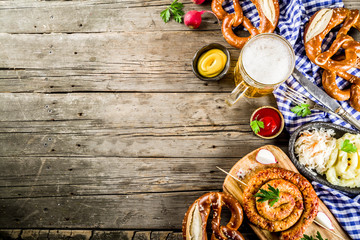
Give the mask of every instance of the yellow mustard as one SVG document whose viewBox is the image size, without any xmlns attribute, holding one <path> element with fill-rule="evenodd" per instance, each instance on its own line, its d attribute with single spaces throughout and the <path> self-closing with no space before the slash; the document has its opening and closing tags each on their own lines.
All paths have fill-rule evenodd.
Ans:
<svg viewBox="0 0 360 240">
<path fill-rule="evenodd" d="M 220 74 L 226 65 L 227 57 L 224 52 L 219 49 L 212 49 L 202 54 L 199 59 L 197 64 L 198 72 L 204 77 L 214 77 Z"/>
</svg>

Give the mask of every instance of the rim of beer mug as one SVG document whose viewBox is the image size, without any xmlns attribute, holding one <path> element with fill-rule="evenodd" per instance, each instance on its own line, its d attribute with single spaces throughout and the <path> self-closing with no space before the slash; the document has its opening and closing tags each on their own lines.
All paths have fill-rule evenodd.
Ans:
<svg viewBox="0 0 360 240">
<path fill-rule="evenodd" d="M 293 48 L 288 40 L 287 40 L 283 37 L 277 34 L 273 33 L 261 33 L 251 38 L 244 46 L 241 50 L 240 54 L 241 62 L 241 66 L 239 61 L 236 63 L 239 64 L 239 69 L 240 71 L 240 67 L 246 75 L 248 77 L 253 81 L 257 84 L 256 85 L 267 87 L 277 86 L 281 84 L 287 80 L 291 75 L 292 74 L 295 67 L 295 53 Z M 260 37 L 266 37 L 264 36 L 269 36 L 276 37 L 280 39 L 284 42 L 286 43 L 286 44 L 289 48 L 293 60 L 290 68 L 289 69 L 289 73 L 285 79 L 275 84 L 269 84 L 261 83 L 258 81 L 252 78 L 246 71 L 243 64 L 242 63 L 243 58 L 242 55 L 244 51 L 243 51 L 246 47 L 250 45 L 250 43 L 254 41 Z"/>
</svg>

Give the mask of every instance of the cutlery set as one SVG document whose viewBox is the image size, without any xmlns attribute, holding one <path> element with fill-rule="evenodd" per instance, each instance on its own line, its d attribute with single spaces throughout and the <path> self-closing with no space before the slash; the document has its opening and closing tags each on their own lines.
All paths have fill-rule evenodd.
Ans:
<svg viewBox="0 0 360 240">
<path fill-rule="evenodd" d="M 289 87 L 286 88 L 282 93 L 283 96 L 291 101 L 295 105 L 308 104 L 310 109 L 323 111 L 343 119 L 354 127 L 358 130 L 360 130 L 360 122 L 350 114 L 343 108 L 341 106 L 337 101 L 332 98 L 320 88 L 310 81 L 300 72 L 295 68 L 292 75 L 314 98 L 318 100 L 321 105 L 310 99 L 299 92 Z"/>
</svg>

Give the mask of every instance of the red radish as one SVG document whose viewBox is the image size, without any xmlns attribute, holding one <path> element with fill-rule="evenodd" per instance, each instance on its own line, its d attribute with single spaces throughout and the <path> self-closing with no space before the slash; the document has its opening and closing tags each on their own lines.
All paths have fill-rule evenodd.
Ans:
<svg viewBox="0 0 360 240">
<path fill-rule="evenodd" d="M 260 149 L 256 156 L 256 161 L 257 161 L 262 164 L 273 164 L 277 163 L 277 161 L 275 157 L 270 151 L 265 149 Z"/>
<path fill-rule="evenodd" d="M 204 10 L 205 11 L 200 11 L 192 10 L 188 12 L 187 12 L 184 17 L 184 24 L 190 28 L 192 29 L 196 29 L 200 26 L 202 19 L 201 17 L 205 12 L 213 14 L 216 18 L 216 16 L 213 12 Z"/>
<path fill-rule="evenodd" d="M 201 4 L 206 0 L 191 0 L 196 4 Z"/>
<path fill-rule="evenodd" d="M 331 230 L 334 230 L 334 228 L 331 221 L 328 216 L 324 213 L 319 211 L 315 219 L 318 222 L 327 228 Z"/>
</svg>

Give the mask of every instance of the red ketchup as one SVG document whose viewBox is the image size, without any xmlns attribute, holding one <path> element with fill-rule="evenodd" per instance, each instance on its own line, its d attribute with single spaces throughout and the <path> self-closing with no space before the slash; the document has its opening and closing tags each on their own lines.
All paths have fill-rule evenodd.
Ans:
<svg viewBox="0 0 360 240">
<path fill-rule="evenodd" d="M 262 121 L 264 124 L 264 128 L 260 128 L 260 130 L 257 134 L 266 137 L 270 137 L 277 134 L 281 129 L 281 118 L 276 110 L 269 108 L 261 108 L 255 112 L 251 120 L 251 121 L 255 120 Z"/>
</svg>

